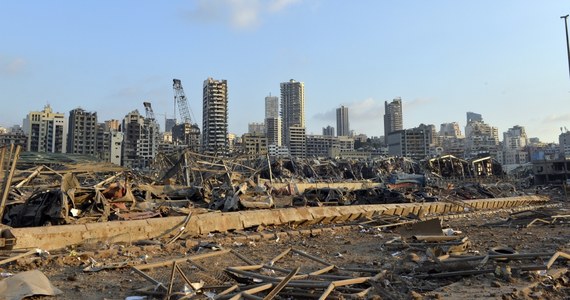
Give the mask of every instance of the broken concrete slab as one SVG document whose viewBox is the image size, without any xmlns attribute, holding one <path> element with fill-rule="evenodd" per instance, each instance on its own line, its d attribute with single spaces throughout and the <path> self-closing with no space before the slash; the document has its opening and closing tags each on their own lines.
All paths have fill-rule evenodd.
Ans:
<svg viewBox="0 0 570 300">
<path fill-rule="evenodd" d="M 192 218 L 185 231 L 189 233 L 203 234 L 239 226 L 237 231 L 262 225 L 278 225 L 294 223 L 314 223 L 325 220 L 330 221 L 345 215 L 352 215 L 358 212 L 391 215 L 400 215 L 410 212 L 412 208 L 419 207 L 426 209 L 432 209 L 438 214 L 457 212 L 464 212 L 460 205 L 438 202 L 425 203 L 391 204 L 352 206 L 350 210 L 345 211 L 338 207 L 319 207 L 285 208 L 265 210 L 254 210 L 223 213 L 210 213 L 202 214 Z M 66 225 L 46 227 L 14 228 L 8 230 L 16 237 L 16 245 L 12 248 L 19 249 L 33 247 L 38 247 L 44 249 L 56 249 L 71 245 L 80 243 L 86 239 L 124 241 L 126 242 L 154 238 L 173 228 L 178 228 L 184 221 L 184 216 L 127 221 L 115 221 L 85 225 Z M 508 198 L 469 200 L 470 204 L 476 207 L 482 207 L 487 202 L 492 208 L 507 207 L 514 207 L 532 204 L 546 203 L 548 198 L 541 196 L 533 195 Z M 240 217 L 241 223 L 236 222 L 236 216 Z M 226 224 L 218 228 L 214 224 Z M 290 210 L 297 210 L 294 214 Z M 204 220 L 200 223 L 196 220 Z"/>
</svg>

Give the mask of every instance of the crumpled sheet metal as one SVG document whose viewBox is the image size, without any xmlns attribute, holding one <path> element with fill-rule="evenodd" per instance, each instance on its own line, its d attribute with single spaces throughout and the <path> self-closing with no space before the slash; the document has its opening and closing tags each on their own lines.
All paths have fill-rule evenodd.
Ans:
<svg viewBox="0 0 570 300">
<path fill-rule="evenodd" d="M 34 270 L 30 271 L 22 272 L 0 281 L 0 300 L 20 300 L 30 296 L 39 295 L 54 296 L 62 294 L 62 291 L 52 285 L 48 278 L 39 270 Z"/>
</svg>

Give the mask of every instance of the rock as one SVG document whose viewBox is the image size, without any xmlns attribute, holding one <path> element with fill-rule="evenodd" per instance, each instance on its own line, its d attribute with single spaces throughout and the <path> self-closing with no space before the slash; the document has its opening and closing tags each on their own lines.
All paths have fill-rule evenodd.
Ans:
<svg viewBox="0 0 570 300">
<path fill-rule="evenodd" d="M 498 281 L 493 281 L 491 284 L 492 287 L 496 287 L 499 288 L 503 285 Z"/>
<path fill-rule="evenodd" d="M 197 241 L 193 239 L 187 239 L 184 243 L 184 247 L 189 248 L 193 248 L 198 245 L 199 245 L 199 241 Z"/>
<path fill-rule="evenodd" d="M 415 300 L 422 300 L 423 298 L 423 297 L 420 293 L 413 291 L 411 291 L 410 294 L 411 298 Z"/>
</svg>

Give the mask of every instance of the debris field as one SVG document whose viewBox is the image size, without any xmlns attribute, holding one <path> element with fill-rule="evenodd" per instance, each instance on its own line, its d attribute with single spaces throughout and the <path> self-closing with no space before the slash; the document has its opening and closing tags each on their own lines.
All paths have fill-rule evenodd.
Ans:
<svg viewBox="0 0 570 300">
<path fill-rule="evenodd" d="M 0 249 L 0 297 L 15 299 L 33 296 L 37 299 L 327 299 L 563 299 L 569 297 L 570 213 L 564 186 L 528 187 L 528 178 L 511 178 L 502 173 L 494 160 L 484 157 L 469 162 L 449 156 L 419 162 L 393 157 L 364 161 L 307 159 L 303 160 L 259 158 L 217 158 L 186 151 L 175 157 L 157 156 L 151 171 L 126 170 L 112 165 L 79 161 L 19 159 L 19 148 L 3 148 L 0 162 L 2 183 Z"/>
</svg>

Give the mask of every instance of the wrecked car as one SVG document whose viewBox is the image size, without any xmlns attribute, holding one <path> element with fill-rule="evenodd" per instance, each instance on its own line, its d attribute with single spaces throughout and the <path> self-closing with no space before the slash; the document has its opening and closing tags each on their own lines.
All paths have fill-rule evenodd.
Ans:
<svg viewBox="0 0 570 300">
<path fill-rule="evenodd" d="M 34 194 L 24 203 L 10 206 L 8 210 L 4 215 L 3 223 L 13 227 L 25 227 L 66 224 L 68 219 L 69 210 L 73 205 L 72 201 L 59 189 L 39 191 Z"/>
</svg>

